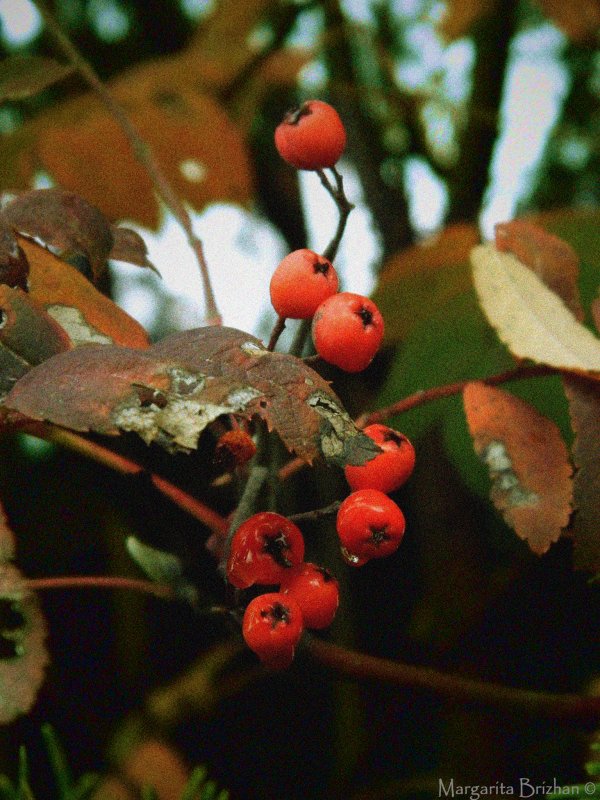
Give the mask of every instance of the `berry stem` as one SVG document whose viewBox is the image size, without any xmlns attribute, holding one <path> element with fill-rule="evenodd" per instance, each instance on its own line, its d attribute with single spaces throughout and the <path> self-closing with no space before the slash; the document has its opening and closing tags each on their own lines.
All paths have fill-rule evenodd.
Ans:
<svg viewBox="0 0 600 800">
<path fill-rule="evenodd" d="M 331 170 L 335 180 L 335 187 L 329 180 L 323 170 L 317 171 L 322 184 L 334 201 L 338 209 L 339 215 L 337 228 L 333 238 L 323 253 L 323 257 L 332 262 L 336 256 L 342 238 L 344 233 L 348 217 L 354 206 L 348 199 L 345 194 L 343 183 L 343 177 L 334 166 Z"/>
<path fill-rule="evenodd" d="M 425 690 L 456 703 L 472 703 L 509 712 L 570 722 L 576 722 L 584 726 L 595 727 L 600 720 L 600 697 L 571 694 L 560 694 L 520 689 L 445 673 L 432 668 L 415 666 L 365 654 L 319 639 L 305 635 L 306 649 L 316 661 L 342 675 L 358 681 L 375 681 L 401 687 L 407 687 Z"/>
<path fill-rule="evenodd" d="M 149 474 L 150 481 L 159 492 L 192 517 L 206 526 L 214 533 L 223 535 L 227 529 L 226 521 L 222 516 L 166 479 L 154 473 L 147 473 L 143 466 L 99 444 L 71 431 L 47 424 L 39 423 L 31 423 L 20 430 L 41 439 L 60 445 L 109 468 L 123 475 L 136 475 Z"/>
<path fill-rule="evenodd" d="M 83 588 L 104 589 L 125 589 L 135 591 L 164 599 L 175 599 L 176 595 L 170 586 L 140 579 L 115 576 L 67 576 L 63 577 L 53 577 L 33 579 L 28 579 L 24 583 L 26 589 L 32 591 L 42 591 L 59 589 L 79 589 Z"/>
<path fill-rule="evenodd" d="M 268 351 L 273 352 L 279 339 L 281 335 L 285 329 L 286 325 L 286 317 L 278 316 L 277 320 L 272 330 L 268 345 L 267 347 Z"/>
<path fill-rule="evenodd" d="M 188 244 L 196 256 L 203 286 L 206 310 L 206 320 L 208 324 L 221 324 L 221 316 L 218 310 L 201 240 L 195 235 L 190 217 L 184 205 L 156 159 L 149 145 L 141 136 L 125 110 L 61 27 L 53 15 L 45 0 L 33 0 L 43 19 L 46 27 L 58 47 L 84 80 L 96 93 L 125 135 L 136 158 L 145 169 L 157 193 L 172 213 L 178 223 L 185 232 Z"/>
<path fill-rule="evenodd" d="M 290 515 L 287 518 L 296 524 L 300 522 L 313 521 L 317 520 L 323 517 L 334 515 L 338 510 L 341 504 L 341 501 L 335 501 L 326 506 L 306 512 L 302 512 Z"/>
</svg>

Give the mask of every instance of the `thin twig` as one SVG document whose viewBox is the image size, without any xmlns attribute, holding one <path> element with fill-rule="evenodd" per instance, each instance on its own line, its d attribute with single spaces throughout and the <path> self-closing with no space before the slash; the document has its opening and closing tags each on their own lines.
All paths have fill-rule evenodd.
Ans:
<svg viewBox="0 0 600 800">
<path fill-rule="evenodd" d="M 361 428 L 374 423 L 380 423 L 390 418 L 432 401 L 449 397 L 461 393 L 468 384 L 476 380 L 490 386 L 494 386 L 514 380 L 521 380 L 534 377 L 544 377 L 558 373 L 556 369 L 545 365 L 520 366 L 519 367 L 481 379 L 467 379 L 417 392 L 384 408 L 363 414 L 356 421 L 357 426 Z"/>
<path fill-rule="evenodd" d="M 334 501 L 329 505 L 309 511 L 288 515 L 288 519 L 296 523 L 311 521 L 315 521 L 323 517 L 330 516 L 336 514 L 341 504 L 341 501 Z"/>
<path fill-rule="evenodd" d="M 212 324 L 221 324 L 221 317 L 217 307 L 201 240 L 195 235 L 189 214 L 155 157 L 149 145 L 141 136 L 124 109 L 88 62 L 61 28 L 44 0 L 34 0 L 47 29 L 62 52 L 87 83 L 96 93 L 112 116 L 121 128 L 129 143 L 137 160 L 143 165 L 157 192 L 184 231 L 189 245 L 195 254 L 199 266 L 205 299 L 207 323 Z"/>
<path fill-rule="evenodd" d="M 336 256 L 339 246 L 344 233 L 348 217 L 354 206 L 348 199 L 345 194 L 343 183 L 343 178 L 334 165 L 331 170 L 336 182 L 335 187 L 331 184 L 323 170 L 318 170 L 318 174 L 322 184 L 328 192 L 334 201 L 339 211 L 339 216 L 337 228 L 333 238 L 323 253 L 322 256 L 332 262 Z"/>
<path fill-rule="evenodd" d="M 116 576 L 67 576 L 63 577 L 51 577 L 25 580 L 25 588 L 31 591 L 42 591 L 60 589 L 125 589 L 139 592 L 164 599 L 176 599 L 176 594 L 170 586 L 140 579 Z"/>
<path fill-rule="evenodd" d="M 269 341 L 267 348 L 270 352 L 274 351 L 277 343 L 286 326 L 286 317 L 278 316 L 277 320 L 273 328 Z"/>
<path fill-rule="evenodd" d="M 315 638 L 310 638 L 306 644 L 307 650 L 316 661 L 348 678 L 361 681 L 375 681 L 396 686 L 425 690 L 455 703 L 472 703 L 512 713 L 520 713 L 529 716 L 542 717 L 594 726 L 600 722 L 600 697 L 571 694 L 559 694 L 514 688 L 491 682 L 480 681 L 446 673 L 431 668 L 416 666 L 368 655 Z"/>
<path fill-rule="evenodd" d="M 51 425 L 33 423 L 22 430 L 38 438 L 63 446 L 111 469 L 123 475 L 141 475 L 147 472 L 143 466 L 117 453 L 102 445 L 74 432 Z M 152 483 L 158 491 L 195 519 L 205 525 L 214 533 L 223 535 L 227 530 L 227 523 L 222 516 L 166 479 L 153 473 L 147 473 Z"/>
</svg>

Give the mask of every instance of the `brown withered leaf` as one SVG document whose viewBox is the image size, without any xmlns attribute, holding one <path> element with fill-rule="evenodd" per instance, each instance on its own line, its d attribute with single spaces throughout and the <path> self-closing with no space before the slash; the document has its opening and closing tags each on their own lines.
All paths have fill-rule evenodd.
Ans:
<svg viewBox="0 0 600 800">
<path fill-rule="evenodd" d="M 27 290 L 27 281 L 29 270 L 29 266 L 24 253 L 18 243 L 14 232 L 10 226 L 3 223 L 0 215 L 0 284 L 5 284 L 11 287 L 18 287 L 24 290 Z"/>
<path fill-rule="evenodd" d="M 575 545 L 574 554 L 574 566 L 579 569 L 600 573 L 600 529 L 598 523 L 600 516 L 600 388 L 597 383 L 573 376 L 564 381 L 565 390 L 569 403 L 569 411 L 575 436 L 572 452 L 576 470 L 574 484 L 574 514 L 572 532 Z"/>
<path fill-rule="evenodd" d="M 358 430 L 327 383 L 299 359 L 281 354 L 269 353 L 258 339 L 235 329 L 216 327 L 189 331 L 171 336 L 145 351 L 111 346 L 90 346 L 61 354 L 30 371 L 20 379 L 6 399 L 6 407 L 35 420 L 46 420 L 72 429 L 114 435 L 122 431 L 135 431 L 148 443 L 155 441 L 168 449 L 193 450 L 203 429 L 221 414 L 233 414 L 246 417 L 260 415 L 277 431 L 288 448 L 310 462 L 321 453 L 328 461 L 340 464 L 363 463 L 379 451 L 372 441 Z"/>
<path fill-rule="evenodd" d="M 176 192 L 199 211 L 210 201 L 225 200 L 243 204 L 249 201 L 253 191 L 250 164 L 241 135 L 215 100 L 184 85 L 172 85 L 162 80 L 163 73 L 159 66 L 153 76 L 150 64 L 144 64 L 145 73 L 155 78 L 154 83 L 136 81 L 137 71 L 132 71 L 114 87 L 115 95 L 126 103 L 131 120 L 154 154 Z M 36 143 L 36 154 L 40 164 L 64 187 L 86 197 L 113 221 L 125 218 L 134 220 L 155 229 L 160 221 L 159 207 L 150 178 L 141 163 L 137 160 L 119 124 L 98 106 L 91 105 L 91 110 L 76 121 L 65 121 L 45 126 Z"/>
<path fill-rule="evenodd" d="M 557 426 L 528 403 L 501 389 L 474 382 L 467 385 L 463 393 L 466 418 L 477 454 L 488 467 L 492 482 L 491 499 L 508 523 L 536 554 L 544 554 L 560 536 L 562 529 L 568 525 L 571 511 L 572 493 L 572 471 L 567 450 Z"/>
<path fill-rule="evenodd" d="M 126 227 L 114 225 L 111 228 L 113 240 L 112 248 L 109 254 L 109 258 L 150 269 L 158 275 L 161 274 L 148 258 L 148 252 L 147 247 L 142 237 L 135 231 Z"/>
<path fill-rule="evenodd" d="M 149 346 L 148 335 L 141 325 L 103 294 L 74 267 L 55 256 L 44 248 L 23 237 L 18 237 L 18 241 L 24 252 L 30 266 L 29 283 L 29 295 L 42 304 L 50 316 L 57 321 L 69 336 L 73 345 L 93 343 L 117 344 L 135 348 L 145 348 Z"/>
<path fill-rule="evenodd" d="M 6 606 L 19 621 L 18 625 L 4 630 L 0 629 L 0 638 L 14 650 L 14 656 L 0 659 L 0 724 L 8 724 L 20 715 L 28 713 L 34 704 L 38 691 L 44 679 L 46 667 L 49 661 L 45 644 L 46 636 L 46 625 L 35 595 L 26 588 L 26 584 L 19 571 L 9 563 L 0 564 L 0 604 Z"/>
<path fill-rule="evenodd" d="M 89 262 L 95 279 L 99 278 L 106 267 L 107 259 L 113 245 L 113 236 L 110 225 L 102 213 L 82 197 L 72 192 L 59 188 L 50 188 L 21 193 L 0 211 L 0 220 L 14 230 L 29 237 L 38 239 L 60 257 L 65 259 L 75 255 L 84 255 Z"/>
<path fill-rule="evenodd" d="M 493 244 L 477 246 L 471 253 L 474 283 L 482 309 L 502 340 L 516 357 L 525 358 L 566 371 L 588 375 L 596 379 L 600 378 L 600 340 L 581 324 L 557 294 L 547 287 L 539 277 L 511 253 L 500 253 Z"/>
<path fill-rule="evenodd" d="M 121 767 L 121 771 L 129 783 L 142 789 L 148 786 L 152 787 L 157 800 L 181 800 L 185 795 L 185 789 L 189 776 L 189 771 L 182 758 L 170 745 L 157 739 L 147 739 L 136 744 L 123 760 Z"/>
<path fill-rule="evenodd" d="M 263 416 L 270 428 L 277 431 L 287 448 L 310 462 L 321 452 L 329 462 L 340 464 L 361 464 L 375 456 L 378 451 L 364 434 L 359 432 L 328 383 L 299 359 L 285 354 L 269 352 L 258 339 L 242 331 L 225 327 L 205 327 L 172 335 L 153 346 L 152 351 L 164 357 L 181 359 L 201 373 L 234 381 L 258 389 L 258 395 L 249 402 L 248 411 Z"/>
<path fill-rule="evenodd" d="M 597 43 L 600 32 L 600 2 L 596 0 L 537 0 L 538 4 L 542 9 L 567 36 L 571 40 L 575 42 L 592 44 Z"/>
<path fill-rule="evenodd" d="M 579 257 L 573 248 L 566 242 L 533 222 L 521 218 L 495 225 L 495 242 L 497 250 L 501 252 L 512 252 L 520 262 L 531 269 L 543 281 L 545 285 L 559 296 L 577 319 L 582 322 L 584 316 L 577 283 L 579 274 Z"/>
<path fill-rule="evenodd" d="M 0 605 L 3 620 L 10 619 L 12 624 L 5 626 L 0 622 L 0 640 L 7 655 L 0 657 L 0 724 L 8 724 L 21 715 L 30 711 L 44 678 L 48 657 L 45 643 L 46 635 L 46 625 L 35 596 L 28 588 L 19 570 L 9 563 L 15 557 L 15 540 L 0 504 Z"/>
<path fill-rule="evenodd" d="M 448 41 L 453 41 L 470 33 L 472 28 L 481 18 L 489 16 L 496 11 L 497 0 L 448 0 L 443 14 L 438 25 L 439 33 Z"/>
<path fill-rule="evenodd" d="M 0 285 L 0 399 L 10 391 L 17 380 L 31 368 L 59 352 L 69 349 L 71 345 L 69 338 L 63 330 L 46 312 L 43 307 L 20 289 L 14 289 L 6 285 Z"/>
<path fill-rule="evenodd" d="M 13 55 L 0 61 L 0 101 L 25 99 L 35 95 L 71 74 L 75 70 L 72 66 L 61 64 L 53 59 L 35 55 L 31 56 Z"/>
</svg>

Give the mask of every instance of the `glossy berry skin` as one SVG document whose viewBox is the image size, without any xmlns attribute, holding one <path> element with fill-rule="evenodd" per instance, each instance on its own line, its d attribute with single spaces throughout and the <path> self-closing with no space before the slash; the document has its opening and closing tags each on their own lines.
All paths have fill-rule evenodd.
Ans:
<svg viewBox="0 0 600 800">
<path fill-rule="evenodd" d="M 336 110 L 326 102 L 318 100 L 308 100 L 299 107 L 289 111 L 275 131 L 275 145 L 280 156 L 291 165 L 301 170 L 317 170 L 334 166 L 344 151 L 346 143 L 346 134 L 344 126 Z"/>
<path fill-rule="evenodd" d="M 308 562 L 300 565 L 287 572 L 280 586 L 280 591 L 286 596 L 292 596 L 300 606 L 305 626 L 314 629 L 322 629 L 328 627 L 334 619 L 339 603 L 339 586 L 337 580 L 324 568 Z"/>
<path fill-rule="evenodd" d="M 304 552 L 304 541 L 300 530 L 293 522 L 278 514 L 271 512 L 261 512 L 254 515 L 240 525 L 232 539 L 226 571 L 228 581 L 237 588 L 244 589 L 256 583 L 267 585 L 279 584 L 289 570 L 303 562 Z"/>
<path fill-rule="evenodd" d="M 271 303 L 279 316 L 295 319 L 307 319 L 312 317 L 320 304 L 338 291 L 338 276 L 331 262 L 309 249 L 299 249 L 286 256 L 280 263 L 273 274 L 270 284 Z"/>
<path fill-rule="evenodd" d="M 361 566 L 371 559 L 385 557 L 396 551 L 403 537 L 405 529 L 405 518 L 399 507 L 383 492 L 373 489 L 363 489 L 352 493 L 342 503 L 337 513 L 336 527 L 345 561 L 354 566 Z"/>
<path fill-rule="evenodd" d="M 318 308 L 313 319 L 312 328 L 312 336 L 316 351 L 324 360 L 350 373 L 362 371 L 369 365 L 381 345 L 384 333 L 384 321 L 376 305 L 367 297 L 347 292 L 341 292 L 325 300 Z"/>
<path fill-rule="evenodd" d="M 301 609 L 293 597 L 274 592 L 261 595 L 253 599 L 246 608 L 242 623 L 242 634 L 247 644 L 258 656 L 265 665 L 272 669 L 283 669 L 289 666 L 293 660 L 295 648 L 302 634 L 304 625 Z"/>
<path fill-rule="evenodd" d="M 363 433 L 370 437 L 383 451 L 370 460 L 360 466 L 346 466 L 344 470 L 346 479 L 352 490 L 365 489 L 377 489 L 385 493 L 389 493 L 394 491 L 406 482 L 413 470 L 415 463 L 415 451 L 413 446 L 406 436 L 382 424 L 373 424 L 364 428 Z"/>
</svg>

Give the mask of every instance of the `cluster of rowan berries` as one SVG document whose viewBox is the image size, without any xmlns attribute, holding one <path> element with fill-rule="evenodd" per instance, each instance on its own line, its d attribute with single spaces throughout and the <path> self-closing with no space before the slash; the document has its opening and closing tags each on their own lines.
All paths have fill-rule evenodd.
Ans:
<svg viewBox="0 0 600 800">
<path fill-rule="evenodd" d="M 309 249 L 303 248 L 288 254 L 275 269 L 270 284 L 271 303 L 280 318 L 301 319 L 312 319 L 312 336 L 316 352 L 324 360 L 348 372 L 360 372 L 368 366 L 381 345 L 384 332 L 383 318 L 377 307 L 369 298 L 349 292 L 338 292 L 339 281 L 335 268 L 329 260 Z M 346 134 L 342 121 L 333 107 L 323 101 L 311 100 L 287 114 L 275 132 L 275 144 L 280 155 L 291 165 L 304 170 L 321 170 L 335 165 L 342 154 L 346 143 Z"/>
<path fill-rule="evenodd" d="M 278 669 L 289 666 L 304 628 L 321 629 L 331 625 L 339 603 L 339 584 L 326 568 L 304 561 L 305 544 L 301 531 L 292 520 L 273 512 L 259 512 L 238 526 L 232 539 L 226 567 L 227 580 L 238 589 L 247 589 L 255 585 L 279 589 L 255 596 L 244 611 L 242 631 L 247 644 L 268 667 Z M 383 339 L 383 318 L 370 298 L 338 291 L 338 277 L 330 261 L 307 248 L 287 255 L 274 271 L 270 286 L 272 304 L 280 318 L 312 319 L 312 333 L 316 351 L 324 360 L 350 372 L 362 371 L 371 362 Z M 408 479 L 415 465 L 415 449 L 405 436 L 382 424 L 372 424 L 362 431 L 380 448 L 377 455 L 362 465 L 345 467 L 345 477 L 352 491 L 337 510 L 336 528 L 343 558 L 350 566 L 361 567 L 372 559 L 388 556 L 397 550 L 405 532 L 405 518 L 400 508 L 388 496 Z M 336 111 L 326 103 L 313 99 L 287 114 L 275 133 L 276 147 L 283 158 L 298 169 L 319 170 L 334 166 L 344 150 L 346 139 L 344 127 Z"/>
</svg>

